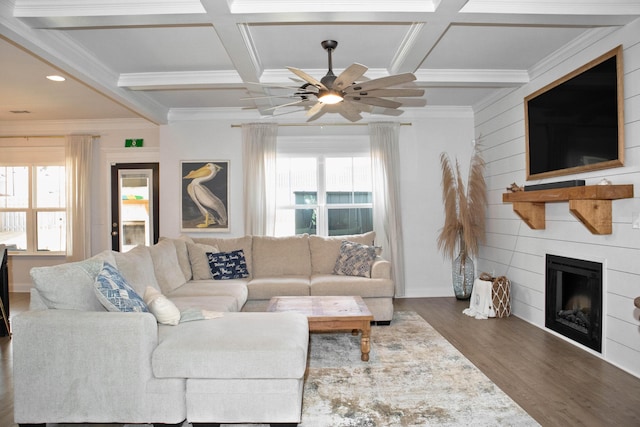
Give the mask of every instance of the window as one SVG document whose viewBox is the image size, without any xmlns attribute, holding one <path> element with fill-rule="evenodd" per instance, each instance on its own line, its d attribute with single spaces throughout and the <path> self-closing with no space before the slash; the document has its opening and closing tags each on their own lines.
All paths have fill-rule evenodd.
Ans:
<svg viewBox="0 0 640 427">
<path fill-rule="evenodd" d="M 7 245 L 9 250 L 27 253 L 57 253 L 64 252 L 66 248 L 66 224 L 65 167 L 61 165 L 23 164 L 7 166 L 0 165 L 0 243 Z"/>
<path fill-rule="evenodd" d="M 279 236 L 304 233 L 331 236 L 364 233 L 373 229 L 372 206 L 372 186 L 371 161 L 369 156 L 343 156 L 315 155 L 311 156 L 279 155 L 276 164 L 277 176 L 276 201 L 277 205 L 275 234 Z"/>
</svg>

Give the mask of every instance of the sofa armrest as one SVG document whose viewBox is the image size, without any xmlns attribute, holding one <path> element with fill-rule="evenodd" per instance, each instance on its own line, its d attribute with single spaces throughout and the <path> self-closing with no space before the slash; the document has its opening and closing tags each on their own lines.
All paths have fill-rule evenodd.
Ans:
<svg viewBox="0 0 640 427">
<path fill-rule="evenodd" d="M 391 279 L 391 262 L 379 256 L 377 256 L 371 268 L 371 278 L 376 278 Z"/>
<path fill-rule="evenodd" d="M 48 309 L 20 313 L 12 319 L 13 335 L 14 398 L 15 418 L 17 423 L 50 422 L 80 422 L 100 419 L 117 421 L 135 414 L 151 377 L 151 356 L 158 343 L 158 328 L 156 320 L 151 313 L 122 313 Z"/>
</svg>

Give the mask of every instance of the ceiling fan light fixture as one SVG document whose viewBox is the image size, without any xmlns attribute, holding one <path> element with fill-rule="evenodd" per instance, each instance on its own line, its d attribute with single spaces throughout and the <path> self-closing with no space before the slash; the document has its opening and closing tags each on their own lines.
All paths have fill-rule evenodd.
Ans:
<svg viewBox="0 0 640 427">
<path fill-rule="evenodd" d="M 321 103 L 331 105 L 336 104 L 343 101 L 343 97 L 338 91 L 332 90 L 325 91 L 320 91 L 318 99 Z"/>
</svg>

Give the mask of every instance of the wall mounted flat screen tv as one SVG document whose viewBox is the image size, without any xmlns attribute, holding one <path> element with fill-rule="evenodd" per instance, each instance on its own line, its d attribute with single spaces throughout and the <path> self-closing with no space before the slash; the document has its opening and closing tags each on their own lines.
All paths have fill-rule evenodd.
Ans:
<svg viewBox="0 0 640 427">
<path fill-rule="evenodd" d="M 525 109 L 527 180 L 567 175 L 602 169 L 624 166 L 624 138 L 622 45 L 614 49 L 569 74 L 526 97 L 524 103 Z"/>
</svg>

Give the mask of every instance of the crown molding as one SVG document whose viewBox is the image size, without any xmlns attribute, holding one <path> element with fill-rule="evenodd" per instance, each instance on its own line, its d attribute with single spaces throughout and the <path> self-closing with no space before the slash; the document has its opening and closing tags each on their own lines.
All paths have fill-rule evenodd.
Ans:
<svg viewBox="0 0 640 427">
<path fill-rule="evenodd" d="M 34 136 L 55 134 L 56 135 L 62 135 L 78 133 L 100 133 L 106 131 L 154 129 L 159 126 L 144 119 L 101 119 L 99 120 L 40 120 L 6 121 L 0 122 L 0 135 L 4 136 L 11 135 L 25 135 Z"/>
</svg>

